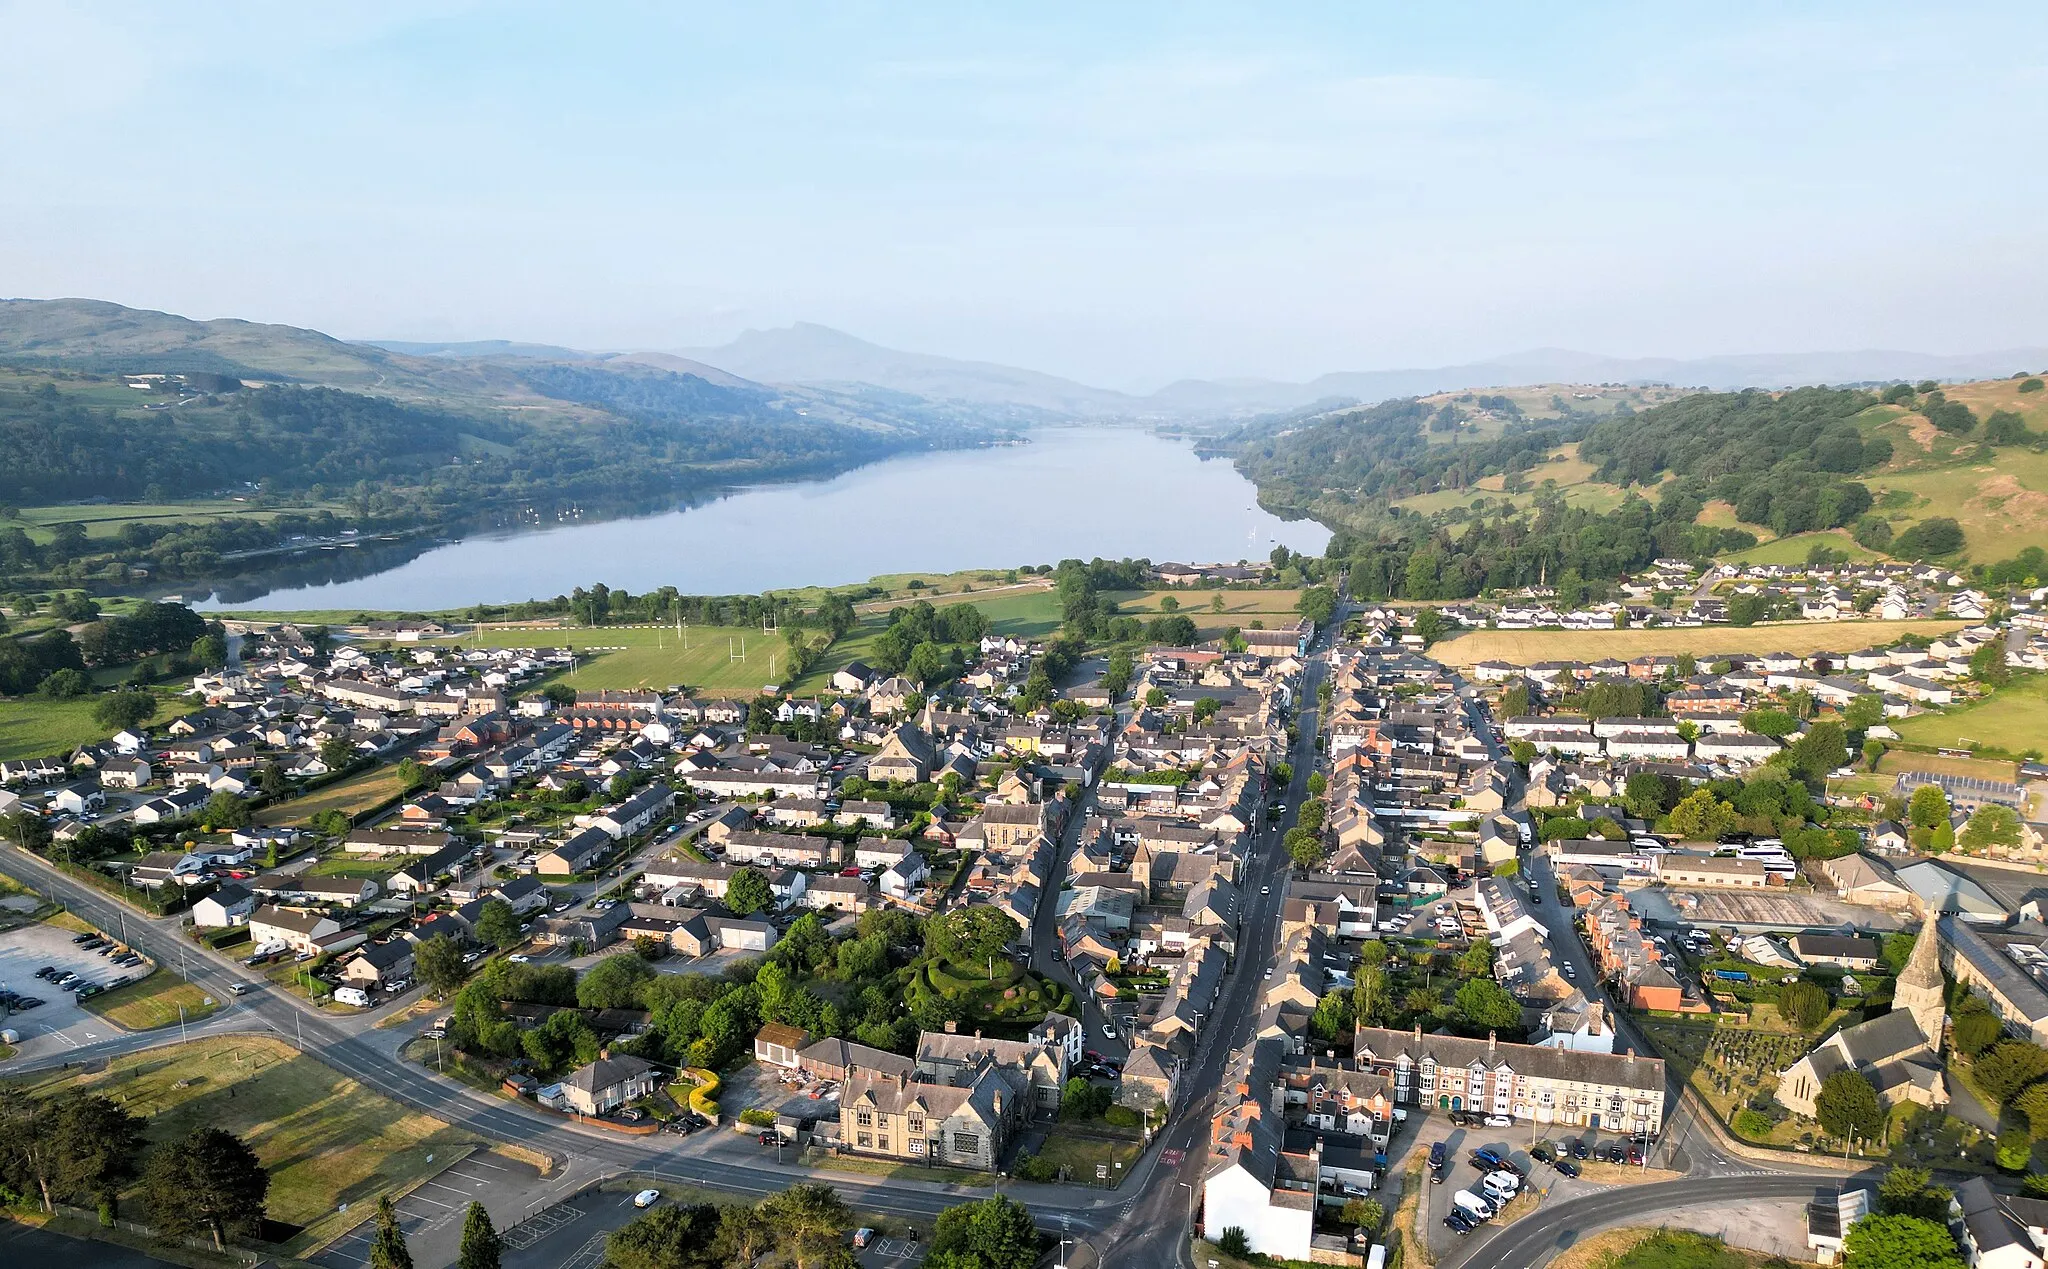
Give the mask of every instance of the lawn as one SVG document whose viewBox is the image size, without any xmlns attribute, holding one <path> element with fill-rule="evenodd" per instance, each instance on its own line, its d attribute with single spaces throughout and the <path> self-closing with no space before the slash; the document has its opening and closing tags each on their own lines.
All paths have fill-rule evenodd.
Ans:
<svg viewBox="0 0 2048 1269">
<path fill-rule="evenodd" d="M 219 1008 L 218 1002 L 197 987 L 166 970 L 160 968 L 139 982 L 91 997 L 84 1003 L 86 1009 L 127 1030 L 139 1031 L 177 1024 L 182 1020 L 189 1023 L 209 1016 Z"/>
<path fill-rule="evenodd" d="M 692 691 L 750 696 L 785 676 L 789 651 L 784 636 L 755 627 L 687 627 L 679 634 L 675 626 L 635 626 L 486 629 L 451 641 L 465 647 L 565 647 L 589 650 L 592 656 L 560 680 L 582 690 L 649 687 L 665 690 L 682 684 Z M 837 645 L 820 663 L 832 668 L 845 664 L 846 657 Z"/>
<path fill-rule="evenodd" d="M 1037 1154 L 1038 1159 L 1066 1169 L 1066 1178 L 1073 1183 L 1113 1187 L 1120 1184 L 1143 1153 L 1143 1143 L 1136 1139 L 1118 1139 L 1079 1135 L 1066 1131 L 1055 1131 L 1049 1134 Z M 1106 1181 L 1097 1181 L 1097 1168 L 1101 1165 L 1109 1165 L 1109 1175 Z"/>
<path fill-rule="evenodd" d="M 1912 743 L 1957 748 L 1977 744 L 2016 754 L 2026 750 L 2048 748 L 2048 675 L 2026 676 L 1977 700 L 1893 723 L 1901 738 Z M 2011 779 L 2010 771 L 2000 779 Z"/>
<path fill-rule="evenodd" d="M 303 823 L 316 815 L 329 810 L 338 810 L 354 815 L 373 809 L 397 797 L 403 786 L 396 764 L 387 764 L 324 787 L 304 796 L 266 806 L 255 817 L 259 824 Z"/>
<path fill-rule="evenodd" d="M 361 1220 L 364 1204 L 438 1173 L 458 1161 L 473 1142 L 466 1135 L 436 1119 L 409 1110 L 276 1040 L 244 1036 L 216 1037 L 116 1058 L 100 1073 L 51 1072 L 23 1082 L 32 1091 L 48 1094 L 70 1086 L 108 1095 L 148 1121 L 147 1136 L 153 1143 L 178 1138 L 198 1127 L 221 1127 L 248 1141 L 271 1172 L 269 1219 L 305 1228 L 285 1246 L 288 1253 L 300 1255 Z M 337 1212 L 343 1202 L 355 1211 Z"/>
<path fill-rule="evenodd" d="M 1484 630 L 1467 633 L 1433 647 L 1431 655 L 1450 666 L 1468 666 L 1484 660 L 1501 659 L 1525 665 L 1552 659 L 1584 660 L 1693 652 L 1703 665 L 1720 653 L 1846 651 L 1886 644 L 1906 634 L 1933 636 L 1959 629 L 1963 622 L 1925 619 L 1896 622 L 1862 621 L 1776 623 L 1749 627 L 1661 628 L 1583 631 Z"/>
</svg>

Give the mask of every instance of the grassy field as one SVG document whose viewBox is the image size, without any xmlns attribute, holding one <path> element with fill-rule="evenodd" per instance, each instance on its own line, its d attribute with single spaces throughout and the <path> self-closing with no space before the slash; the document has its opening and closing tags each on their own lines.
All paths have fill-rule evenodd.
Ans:
<svg viewBox="0 0 2048 1269">
<path fill-rule="evenodd" d="M 1535 504 L 1534 490 L 1553 485 L 1570 505 L 1602 513 L 1614 509 L 1625 500 L 1630 490 L 1593 479 L 1594 465 L 1579 457 L 1577 443 L 1563 445 L 1544 462 L 1524 473 L 1531 490 L 1513 494 L 1504 492 L 1505 476 L 1494 475 L 1481 478 L 1464 490 L 1441 490 L 1400 500 L 1397 505 L 1424 515 L 1460 507 L 1470 508 L 1483 500 L 1495 506 L 1506 503 L 1523 510 Z M 1635 491 L 1654 500 L 1655 486 Z"/>
<path fill-rule="evenodd" d="M 158 969 L 143 980 L 90 998 L 84 1003 L 86 1009 L 127 1030 L 139 1031 L 177 1024 L 182 1020 L 189 1023 L 209 1016 L 219 1008 L 219 1003 L 195 986 L 164 969 Z"/>
<path fill-rule="evenodd" d="M 1113 1187 L 1121 1182 L 1142 1154 L 1144 1145 L 1138 1140 L 1107 1139 L 1056 1131 L 1048 1136 L 1039 1151 L 1037 1158 L 1066 1169 L 1068 1177 L 1074 1183 Z M 1109 1165 L 1110 1175 L 1106 1182 L 1096 1180 L 1098 1165 Z"/>
<path fill-rule="evenodd" d="M 1812 548 L 1817 545 L 1826 547 L 1859 562 L 1880 560 L 1887 557 L 1858 545 L 1850 534 L 1838 529 L 1797 534 L 1784 538 L 1761 542 L 1758 546 L 1722 555 L 1721 559 L 1740 564 L 1803 564 Z M 1758 526 L 1740 525 L 1746 530 L 1754 532 Z"/>
<path fill-rule="evenodd" d="M 150 1141 L 172 1140 L 202 1126 L 221 1127 L 249 1141 L 272 1175 L 267 1214 L 274 1220 L 305 1227 L 286 1249 L 299 1254 L 361 1220 L 364 1204 L 436 1173 L 458 1161 L 471 1139 L 443 1122 L 409 1110 L 274 1040 L 244 1036 L 218 1037 L 117 1058 L 101 1073 L 50 1072 L 23 1082 L 31 1091 L 47 1094 L 72 1086 L 113 1097 L 132 1113 L 147 1117 Z M 353 1209 L 349 1214 L 336 1211 L 345 1202 Z"/>
<path fill-rule="evenodd" d="M 1693 652 L 1703 664 L 1719 653 L 1850 651 L 1886 643 L 1908 634 L 1931 636 L 1953 631 L 1964 624 L 1958 621 L 1926 619 L 1895 622 L 1861 621 L 1765 624 L 1751 627 L 1664 628 L 1590 631 L 1474 631 L 1435 646 L 1430 654 L 1450 666 L 1468 666 L 1484 660 L 1501 659 L 1524 664 L 1556 659 L 1585 660 Z"/>
<path fill-rule="evenodd" d="M 1881 502 L 1887 492 L 1897 490 L 1911 497 L 1903 511 L 1894 512 L 1894 529 L 1903 529 L 1909 521 L 1929 516 L 1953 516 L 1964 530 L 1968 558 L 1987 562 L 2010 557 L 2026 546 L 2048 544 L 2048 455 L 2024 448 L 2003 448 L 1985 453 L 1981 451 L 1959 465 L 1882 473 L 1865 481 Z"/>
<path fill-rule="evenodd" d="M 565 647 L 591 650 L 593 656 L 564 680 L 583 689 L 653 687 L 665 690 L 681 684 L 696 692 L 752 695 L 768 684 L 778 683 L 787 666 L 788 648 L 781 634 L 765 634 L 760 627 L 736 628 L 690 626 L 681 637 L 673 626 L 631 627 L 490 629 L 454 640 L 464 647 Z M 845 664 L 836 647 L 826 661 L 834 666 Z"/>
<path fill-rule="evenodd" d="M 371 809 L 398 795 L 403 785 L 396 764 L 389 764 L 324 787 L 305 796 L 266 806 L 255 815 L 258 824 L 271 825 L 305 822 L 313 816 L 328 810 L 340 810 L 352 815 Z"/>
<path fill-rule="evenodd" d="M 0 760 L 47 756 L 67 757 L 80 746 L 105 739 L 113 731 L 97 723 L 92 717 L 97 698 L 93 696 L 56 700 L 33 696 L 0 698 Z M 163 721 L 190 707 L 190 702 L 167 688 L 153 688 L 159 699 L 157 722 Z M 110 676 L 118 678 L 124 672 L 117 670 Z"/>
<path fill-rule="evenodd" d="M 46 541 L 54 536 L 53 526 L 64 523 L 83 523 L 88 539 L 114 538 L 127 523 L 163 524 L 204 523 L 230 519 L 270 520 L 288 510 L 308 513 L 322 509 L 340 510 L 339 504 L 322 504 L 300 508 L 258 507 L 232 500 L 197 500 L 181 503 L 147 504 L 58 505 L 21 508 L 18 521 L 35 541 Z"/>
<path fill-rule="evenodd" d="M 1958 748 L 1974 743 L 2017 754 L 2029 749 L 2048 749 L 2048 676 L 2029 676 L 1994 691 L 1986 697 L 1939 712 L 1920 715 L 1893 724 L 1901 737 L 1908 742 Z"/>
</svg>

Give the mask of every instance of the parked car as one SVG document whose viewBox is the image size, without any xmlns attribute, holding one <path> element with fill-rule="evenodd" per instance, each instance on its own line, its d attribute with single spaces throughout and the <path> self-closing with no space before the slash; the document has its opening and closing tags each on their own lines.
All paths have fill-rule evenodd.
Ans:
<svg viewBox="0 0 2048 1269">
<path fill-rule="evenodd" d="M 1581 1169 L 1578 1164 L 1567 1158 L 1560 1157 L 1554 1161 L 1553 1166 L 1557 1172 L 1567 1177 L 1576 1178 L 1581 1174 Z"/>
<path fill-rule="evenodd" d="M 1431 1144 L 1428 1160 L 1428 1166 L 1433 1169 L 1442 1168 L 1448 1159 L 1448 1150 L 1446 1142 L 1440 1140 Z"/>
<path fill-rule="evenodd" d="M 1513 1128 L 1514 1122 L 1511 1117 L 1503 1115 L 1490 1115 L 1483 1120 L 1484 1126 L 1491 1128 Z"/>
<path fill-rule="evenodd" d="M 1590 1156 L 1590 1149 L 1584 1140 L 1574 1140 L 1571 1144 L 1571 1154 L 1574 1159 L 1584 1160 Z"/>
<path fill-rule="evenodd" d="M 1470 1233 L 1476 1226 L 1475 1222 L 1466 1213 L 1459 1209 L 1454 1209 L 1442 1219 L 1445 1226 L 1462 1235 Z"/>
</svg>

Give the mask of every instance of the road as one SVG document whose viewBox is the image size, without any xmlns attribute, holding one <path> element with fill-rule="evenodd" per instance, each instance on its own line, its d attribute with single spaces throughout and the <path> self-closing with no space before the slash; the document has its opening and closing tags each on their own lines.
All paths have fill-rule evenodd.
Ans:
<svg viewBox="0 0 2048 1269">
<path fill-rule="evenodd" d="M 979 1188 L 892 1178 L 882 1179 L 777 1165 L 732 1133 L 626 1138 L 580 1127 L 465 1086 L 403 1059 L 399 1052 L 416 1028 L 375 1028 L 385 1010 L 336 1018 L 281 990 L 267 988 L 237 999 L 226 988 L 247 978 L 238 962 L 182 938 L 177 917 L 148 920 L 27 853 L 10 849 L 9 869 L 103 928 L 126 926 L 128 940 L 165 965 L 185 964 L 191 981 L 227 1005 L 190 1034 L 258 1032 L 276 1035 L 392 1099 L 494 1141 L 523 1145 L 553 1157 L 559 1166 L 512 1218 L 558 1201 L 604 1177 L 633 1171 L 748 1194 L 770 1194 L 806 1177 L 827 1179 L 856 1205 L 927 1225 L 939 1211 L 983 1193 Z M 1077 1186 L 1032 1186 L 1016 1194 L 1048 1228 L 1064 1228 L 1139 1269 L 1187 1267 L 1186 1239 L 1201 1185 L 1210 1112 L 1229 1052 L 1249 1036 L 1264 972 L 1275 948 L 1288 864 L 1280 839 L 1293 823 L 1314 766 L 1315 696 L 1327 667 L 1313 657 L 1302 675 L 1298 729 L 1283 820 L 1259 827 L 1248 844 L 1239 945 L 1217 1009 L 1181 1082 L 1179 1100 L 1156 1146 L 1184 1152 L 1178 1165 L 1166 1166 L 1154 1148 L 1116 1192 Z M 1708 1202 L 1723 1194 L 1802 1196 L 1816 1183 L 1810 1178 L 1724 1175 L 1747 1165 L 1717 1157 L 1674 1116 L 1665 1147 L 1684 1142 L 1697 1178 L 1603 1193 L 1558 1204 L 1461 1250 L 1454 1268 L 1537 1265 L 1578 1233 L 1616 1220 Z M 176 1030 L 129 1035 L 23 1065 L 23 1070 L 112 1056 L 178 1042 Z M 1041 964 L 1049 946 L 1042 922 L 1034 927 L 1034 965 L 1067 982 L 1063 966 Z M 1568 922 L 1551 937 L 1568 956 L 1584 957 Z M 1084 804 L 1062 837 L 1063 862 L 1087 813 Z M 1344 619 L 1342 610 L 1314 644 L 1321 653 Z M 1091 1040 L 1100 1044 L 1099 1015 L 1090 1016 Z M 1551 922 L 1558 905 L 1540 908 Z"/>
</svg>

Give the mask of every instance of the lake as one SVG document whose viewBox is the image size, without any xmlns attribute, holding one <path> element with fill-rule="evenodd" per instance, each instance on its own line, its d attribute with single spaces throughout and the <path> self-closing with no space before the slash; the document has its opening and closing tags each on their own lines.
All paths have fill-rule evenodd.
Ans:
<svg viewBox="0 0 2048 1269">
<path fill-rule="evenodd" d="M 1133 428 L 1037 428 L 1027 444 L 928 453 L 877 462 L 822 480 L 739 488 L 715 499 L 653 515 L 475 536 L 431 548 L 389 568 L 349 579 L 260 590 L 261 579 L 243 579 L 231 594 L 197 606 L 220 611 L 321 609 L 429 611 L 557 596 L 598 582 L 637 593 L 672 585 L 684 594 L 737 594 L 791 587 L 855 583 L 880 574 L 1009 567 L 1096 556 L 1201 563 L 1267 558 L 1275 544 L 1319 555 L 1330 532 L 1312 521 L 1283 521 L 1256 506 L 1254 487 L 1223 458 L 1200 459 L 1189 443 Z"/>
</svg>

